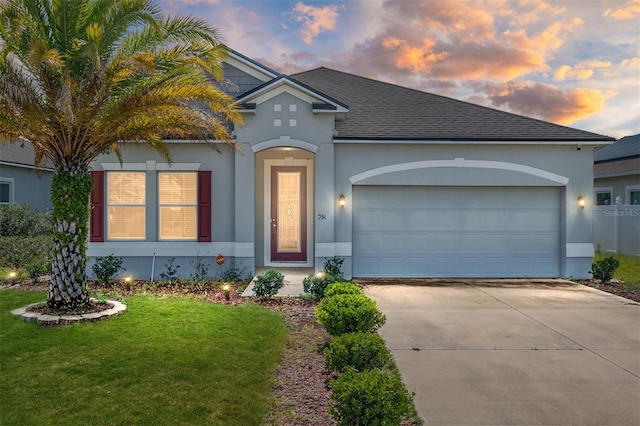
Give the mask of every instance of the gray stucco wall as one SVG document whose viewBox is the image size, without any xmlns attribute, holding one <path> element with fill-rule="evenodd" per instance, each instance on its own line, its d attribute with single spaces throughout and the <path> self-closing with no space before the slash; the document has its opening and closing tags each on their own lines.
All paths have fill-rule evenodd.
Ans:
<svg viewBox="0 0 640 426">
<path fill-rule="evenodd" d="M 13 188 L 14 202 L 28 205 L 33 211 L 47 211 L 52 209 L 50 198 L 50 191 L 53 172 L 49 171 L 38 171 L 32 168 L 28 168 L 3 164 L 0 164 L 0 177 L 12 182 Z"/>
<path fill-rule="evenodd" d="M 177 142 L 169 144 L 173 162 L 170 170 L 180 171 L 185 170 L 212 170 L 212 243 L 199 243 L 195 241 L 168 241 L 158 242 L 157 181 L 156 173 L 161 164 L 166 164 L 164 159 L 151 148 L 141 145 L 129 145 L 123 148 L 123 155 L 126 160 L 122 167 L 126 170 L 146 171 L 146 197 L 147 201 L 146 218 L 146 237 L 144 241 L 106 241 L 102 243 L 89 243 L 88 254 L 90 258 L 89 272 L 95 257 L 113 254 L 126 258 L 127 273 L 136 277 L 149 278 L 153 267 L 153 258 L 155 254 L 155 279 L 162 272 L 167 258 L 176 257 L 176 264 L 181 264 L 180 274 L 188 277 L 193 268 L 189 265 L 198 257 L 204 257 L 216 267 L 211 269 L 213 276 L 219 275 L 220 270 L 212 260 L 219 254 L 223 254 L 227 259 L 225 268 L 235 265 L 236 243 L 236 230 L 235 217 L 236 195 L 234 178 L 235 160 L 235 151 L 228 146 L 220 145 L 218 153 L 208 145 L 200 143 L 188 143 Z M 112 154 L 102 156 L 91 166 L 96 170 L 121 170 L 116 157 Z M 253 265 L 242 265 L 238 264 L 249 273 L 253 273 Z"/>
<path fill-rule="evenodd" d="M 591 209 L 580 209 L 577 204 L 577 198 L 580 194 L 590 199 L 594 182 L 590 165 L 592 150 L 587 146 L 578 151 L 575 146 L 552 145 L 543 147 L 535 145 L 440 145 L 394 144 L 393 149 L 387 144 L 351 144 L 335 144 L 335 183 L 336 193 L 344 192 L 351 199 L 352 180 L 359 175 L 361 179 L 353 184 L 360 185 L 488 186 L 556 186 L 563 187 L 564 200 L 561 204 L 561 276 L 587 277 L 591 265 L 593 234 Z M 352 234 L 352 206 L 348 204 L 346 214 L 336 218 L 335 227 L 335 241 L 350 241 Z M 511 165 L 512 170 L 471 167 L 465 167 L 465 161 L 472 165 L 476 162 L 501 162 L 496 167 Z M 381 167 L 389 167 L 388 172 L 363 178 L 361 174 Z M 565 179 L 551 180 L 543 172 L 532 176 L 530 168 L 558 175 Z M 451 162 L 451 167 L 429 167 L 433 161 Z M 423 162 L 413 170 L 402 170 L 406 165 Z"/>
</svg>

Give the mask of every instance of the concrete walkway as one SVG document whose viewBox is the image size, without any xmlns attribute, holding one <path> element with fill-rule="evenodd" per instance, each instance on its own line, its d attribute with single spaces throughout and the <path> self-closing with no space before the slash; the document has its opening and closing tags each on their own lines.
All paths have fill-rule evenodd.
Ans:
<svg viewBox="0 0 640 426">
<path fill-rule="evenodd" d="M 388 318 L 380 333 L 394 355 L 406 386 L 414 392 L 417 409 L 428 425 L 640 425 L 640 306 L 626 299 L 573 283 L 557 280 L 530 282 L 489 282 L 464 280 L 418 286 L 398 285 L 374 285 L 366 287 L 366 294 L 378 301 L 378 305 Z"/>
<path fill-rule="evenodd" d="M 281 272 L 285 277 L 284 282 L 284 286 L 277 294 L 277 296 L 286 297 L 296 297 L 304 294 L 302 282 L 305 277 L 314 272 L 314 268 L 285 268 L 277 267 L 273 269 L 276 269 Z M 253 289 L 253 280 L 241 295 L 244 296 L 254 296 Z M 256 271 L 256 276 L 265 272 L 271 267 L 258 267 Z"/>
</svg>

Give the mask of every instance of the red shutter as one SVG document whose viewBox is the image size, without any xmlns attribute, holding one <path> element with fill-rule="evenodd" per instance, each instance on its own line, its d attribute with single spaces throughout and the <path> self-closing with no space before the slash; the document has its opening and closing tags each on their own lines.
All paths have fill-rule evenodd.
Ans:
<svg viewBox="0 0 640 426">
<path fill-rule="evenodd" d="M 198 171 L 198 215 L 197 219 L 198 223 L 198 242 L 212 242 L 211 227 L 211 171 Z"/>
<path fill-rule="evenodd" d="M 90 199 L 91 208 L 90 221 L 90 242 L 104 242 L 104 171 L 90 171 L 93 182 L 93 188 Z"/>
</svg>

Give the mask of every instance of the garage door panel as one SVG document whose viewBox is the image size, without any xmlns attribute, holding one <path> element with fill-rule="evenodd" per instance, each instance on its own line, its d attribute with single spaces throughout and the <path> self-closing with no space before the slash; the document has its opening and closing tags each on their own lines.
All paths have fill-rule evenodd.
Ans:
<svg viewBox="0 0 640 426">
<path fill-rule="evenodd" d="M 459 277 L 555 277 L 559 275 L 559 190 L 555 188 L 463 188 L 433 187 L 356 187 L 354 189 L 353 231 L 354 251 L 353 266 L 354 276 Z"/>
</svg>

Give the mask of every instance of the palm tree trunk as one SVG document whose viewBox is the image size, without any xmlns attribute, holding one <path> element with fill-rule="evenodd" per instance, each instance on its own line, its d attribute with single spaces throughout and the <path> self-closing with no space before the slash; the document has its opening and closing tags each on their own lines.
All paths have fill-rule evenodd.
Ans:
<svg viewBox="0 0 640 426">
<path fill-rule="evenodd" d="M 89 199 L 92 188 L 92 179 L 86 167 L 76 165 L 68 170 L 57 170 L 52 182 L 51 193 L 53 207 L 54 231 L 54 249 L 52 265 L 52 274 L 47 303 L 51 308 L 67 308 L 88 303 L 88 297 L 86 286 L 87 277 L 86 272 L 86 252 L 90 210 Z"/>
</svg>

